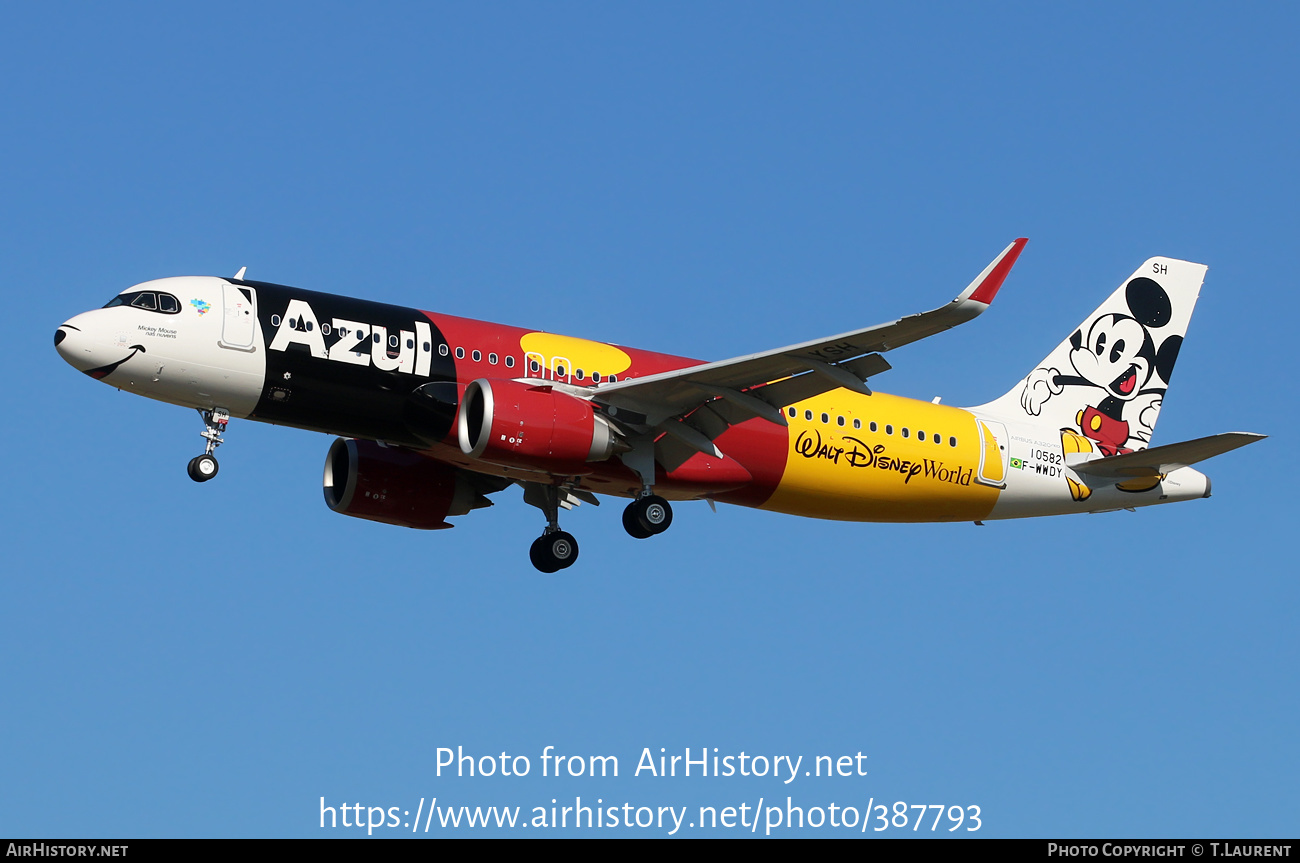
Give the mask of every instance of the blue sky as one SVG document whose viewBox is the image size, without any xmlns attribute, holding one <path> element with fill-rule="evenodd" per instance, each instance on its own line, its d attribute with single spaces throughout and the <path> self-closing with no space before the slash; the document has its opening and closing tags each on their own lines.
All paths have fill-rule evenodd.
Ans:
<svg viewBox="0 0 1300 863">
<path fill-rule="evenodd" d="M 410 809 L 433 795 L 444 805 L 550 806 L 551 799 L 637 806 L 850 805 L 898 801 L 981 807 L 982 836 L 1295 836 L 1297 827 L 1295 488 L 1294 280 L 1297 13 L 1280 5 L 1066 5 L 660 4 L 331 5 L 231 3 L 205 10 L 159 5 L 7 7 L 0 15 L 0 242 L 12 334 L 0 443 L 7 454 L 0 594 L 0 836 L 346 836 L 357 830 L 319 828 L 319 801 Z M 898 394 L 975 405 L 1004 393 L 1149 255 L 1184 257 L 1210 266 L 1155 443 L 1244 429 L 1271 439 L 1208 463 L 1213 499 L 1128 513 L 971 525 L 868 525 L 810 521 L 725 506 L 679 505 L 669 533 L 640 543 L 622 533 L 617 500 L 565 516 L 583 551 L 573 570 L 541 577 L 526 558 L 543 521 L 510 490 L 448 531 L 424 533 L 344 518 L 326 509 L 319 489 L 328 436 L 244 422 L 231 423 L 218 480 L 199 487 L 183 471 L 201 444 L 192 412 L 119 393 L 66 367 L 50 343 L 58 323 L 147 278 L 247 271 L 250 277 L 716 360 L 895 318 L 945 302 L 1015 236 L 1032 239 L 993 308 L 977 322 L 895 352 L 875 387 Z M 868 776 L 847 778 L 633 777 L 643 748 L 794 756 L 867 754 Z M 529 777 L 437 777 L 437 748 L 529 756 Z M 570 754 L 619 756 L 618 779 L 540 777 L 545 746 Z M 662 835 L 663 829 L 565 831 L 565 835 Z"/>
</svg>

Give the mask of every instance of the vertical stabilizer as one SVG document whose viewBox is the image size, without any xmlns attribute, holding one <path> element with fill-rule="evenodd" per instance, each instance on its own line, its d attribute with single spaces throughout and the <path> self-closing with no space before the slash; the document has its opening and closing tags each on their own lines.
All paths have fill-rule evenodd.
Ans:
<svg viewBox="0 0 1300 863">
<path fill-rule="evenodd" d="M 1112 455 L 1147 448 L 1207 269 L 1204 265 L 1162 257 L 1150 258 L 1013 389 L 1000 398 L 973 410 L 1009 420 L 1030 420 L 1088 438 L 1102 455 Z"/>
</svg>

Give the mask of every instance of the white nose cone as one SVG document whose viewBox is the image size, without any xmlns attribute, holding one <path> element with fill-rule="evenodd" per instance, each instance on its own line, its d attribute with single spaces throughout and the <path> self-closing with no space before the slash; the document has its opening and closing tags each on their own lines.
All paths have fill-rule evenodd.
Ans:
<svg viewBox="0 0 1300 863">
<path fill-rule="evenodd" d="M 56 350 L 73 368 L 97 379 L 102 379 L 145 348 L 141 345 L 120 345 L 105 337 L 102 310 L 96 310 L 78 315 L 58 327 L 54 338 Z"/>
<path fill-rule="evenodd" d="M 87 372 L 101 364 L 95 354 L 94 341 L 76 321 L 84 316 L 79 315 L 57 328 L 54 340 L 56 350 L 65 361 L 79 371 Z"/>
</svg>

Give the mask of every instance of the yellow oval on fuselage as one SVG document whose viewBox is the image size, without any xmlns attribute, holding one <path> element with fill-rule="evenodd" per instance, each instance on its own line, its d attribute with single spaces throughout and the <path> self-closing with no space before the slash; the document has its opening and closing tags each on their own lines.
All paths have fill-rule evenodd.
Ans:
<svg viewBox="0 0 1300 863">
<path fill-rule="evenodd" d="M 631 358 L 623 350 L 611 345 L 573 337 L 533 331 L 521 337 L 520 346 L 525 353 L 540 356 L 545 367 L 553 371 L 557 360 L 570 364 L 565 373 L 572 373 L 574 369 L 581 369 L 588 375 L 597 371 L 603 376 L 622 373 L 631 366 Z"/>
</svg>

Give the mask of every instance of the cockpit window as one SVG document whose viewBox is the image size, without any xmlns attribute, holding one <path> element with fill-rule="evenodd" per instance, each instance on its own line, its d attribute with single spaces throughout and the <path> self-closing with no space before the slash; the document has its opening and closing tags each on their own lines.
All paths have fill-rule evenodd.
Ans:
<svg viewBox="0 0 1300 863">
<path fill-rule="evenodd" d="M 179 301 L 175 296 L 167 293 L 151 291 L 141 291 L 121 294 L 116 296 L 107 303 L 104 308 L 127 305 L 139 309 L 167 314 L 178 314 L 181 309 Z"/>
</svg>

